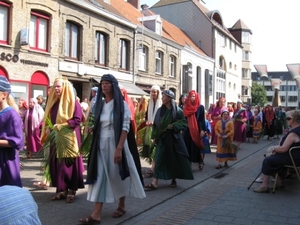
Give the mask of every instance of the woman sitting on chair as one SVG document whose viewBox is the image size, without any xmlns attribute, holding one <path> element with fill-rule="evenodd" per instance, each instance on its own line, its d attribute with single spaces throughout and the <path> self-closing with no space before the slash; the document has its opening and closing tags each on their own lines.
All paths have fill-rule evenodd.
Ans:
<svg viewBox="0 0 300 225">
<path fill-rule="evenodd" d="M 289 153 L 289 149 L 294 146 L 298 146 L 300 143 L 300 110 L 294 110 L 289 112 L 288 110 L 286 119 L 288 124 L 291 128 L 289 132 L 284 136 L 282 138 L 277 146 L 274 146 L 271 156 L 265 158 L 262 164 L 262 175 L 261 177 L 263 182 L 260 187 L 254 190 L 254 192 L 261 193 L 269 193 L 268 181 L 270 176 L 275 174 L 281 170 L 286 165 L 293 165 Z M 293 154 L 293 158 L 296 164 L 296 165 L 300 165 L 300 151 L 295 151 Z M 276 188 L 283 187 L 282 182 L 280 177 L 277 178 Z"/>
</svg>

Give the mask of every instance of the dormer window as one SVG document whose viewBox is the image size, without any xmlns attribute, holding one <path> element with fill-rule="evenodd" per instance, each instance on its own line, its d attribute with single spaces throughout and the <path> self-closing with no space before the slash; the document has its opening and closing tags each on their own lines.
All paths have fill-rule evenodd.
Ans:
<svg viewBox="0 0 300 225">
<path fill-rule="evenodd" d="M 139 18 L 139 20 L 142 24 L 144 26 L 150 30 L 151 30 L 156 33 L 160 35 L 162 34 L 162 23 L 161 19 L 159 15 L 152 15 L 150 16 L 144 16 L 141 18 Z"/>
</svg>

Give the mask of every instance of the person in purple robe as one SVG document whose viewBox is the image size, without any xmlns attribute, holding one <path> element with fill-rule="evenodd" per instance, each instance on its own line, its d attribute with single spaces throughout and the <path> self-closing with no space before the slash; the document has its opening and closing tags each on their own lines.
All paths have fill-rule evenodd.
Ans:
<svg viewBox="0 0 300 225">
<path fill-rule="evenodd" d="M 241 143 L 246 142 L 246 123 L 248 119 L 248 115 L 246 110 L 243 106 L 243 102 L 239 99 L 238 101 L 237 99 L 237 109 L 234 110 L 234 114 L 233 118 L 234 124 L 234 135 L 233 139 L 237 144 L 237 148 L 240 149 L 240 147 Z"/>
<path fill-rule="evenodd" d="M 40 140 L 40 135 L 41 123 L 43 119 L 44 115 L 44 111 L 42 107 L 38 104 L 36 99 L 35 98 L 31 98 L 29 102 L 29 108 L 25 116 L 24 123 L 24 129 L 26 136 L 26 143 L 27 147 L 26 149 L 28 153 L 27 158 L 30 159 L 33 157 L 33 153 L 38 151 L 42 148 Z"/>
<path fill-rule="evenodd" d="M 11 87 L 9 82 L 4 76 L 0 76 L 0 135 L 0 186 L 8 185 L 12 185 L 22 187 L 20 172 L 20 162 L 18 150 L 22 150 L 24 146 L 24 138 L 22 128 L 22 122 L 18 112 L 17 111 L 17 106 L 14 101 L 13 97 L 10 95 L 11 91 Z"/>
<path fill-rule="evenodd" d="M 58 158 L 57 151 L 57 147 L 53 142 L 50 148 L 49 159 L 49 167 L 51 182 L 52 186 L 56 187 L 56 195 L 52 196 L 52 201 L 57 200 L 65 199 L 67 203 L 72 203 L 75 197 L 76 191 L 80 188 L 84 188 L 83 175 L 83 170 L 84 168 L 82 158 L 79 153 L 79 149 L 81 142 L 80 124 L 82 119 L 82 112 L 80 104 L 76 99 L 75 93 L 73 87 L 67 78 L 56 78 L 50 92 L 45 110 L 44 121 L 50 119 L 52 124 L 54 124 L 54 129 L 60 130 L 64 126 L 68 127 L 71 131 L 66 138 L 66 144 L 71 145 L 72 152 L 66 150 L 63 154 L 62 158 Z M 45 143 L 50 132 L 49 127 L 45 121 L 42 128 L 41 143 Z"/>
<path fill-rule="evenodd" d="M 19 108 L 19 114 L 21 118 L 23 125 L 23 130 L 24 128 L 24 122 L 25 118 L 28 108 L 28 107 L 27 103 L 25 99 L 20 99 L 18 104 Z"/>
</svg>

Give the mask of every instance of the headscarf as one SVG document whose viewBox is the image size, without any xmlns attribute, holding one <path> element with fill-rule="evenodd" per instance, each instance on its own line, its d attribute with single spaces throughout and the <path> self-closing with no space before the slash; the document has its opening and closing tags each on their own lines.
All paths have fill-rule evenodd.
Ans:
<svg viewBox="0 0 300 225">
<path fill-rule="evenodd" d="M 11 86 L 9 82 L 6 77 L 0 75 L 0 91 L 2 92 L 6 92 L 10 94 L 11 92 Z"/>
<path fill-rule="evenodd" d="M 120 88 L 119 88 L 117 79 L 111 74 L 106 74 L 102 76 L 98 89 L 98 93 L 95 108 L 95 121 L 93 133 L 93 137 L 91 151 L 89 155 L 87 169 L 87 179 L 86 183 L 92 184 L 96 181 L 97 177 L 97 165 L 98 161 L 97 156 L 100 146 L 99 147 L 100 127 L 100 118 L 104 102 L 102 99 L 106 97 L 105 96 L 102 91 L 102 87 L 101 85 L 102 81 L 109 81 L 112 85 L 114 102 L 113 103 L 113 115 L 114 125 L 115 143 L 117 147 L 119 140 L 121 135 L 123 123 L 124 111 L 124 103 L 122 94 Z M 119 172 L 122 180 L 123 180 L 130 175 L 129 172 L 125 153 L 122 149 L 122 162 L 119 163 Z"/>
<path fill-rule="evenodd" d="M 28 107 L 27 103 L 25 99 L 20 99 L 19 101 L 22 103 L 21 106 L 22 107 L 26 109 L 27 111 Z"/>
<path fill-rule="evenodd" d="M 132 100 L 128 95 L 127 90 L 123 88 L 120 88 L 121 92 L 123 96 L 124 101 L 126 102 L 130 110 L 131 114 L 131 120 L 133 128 L 134 134 L 136 130 L 135 113 L 135 109 L 134 104 Z"/>
<path fill-rule="evenodd" d="M 183 111 L 184 115 L 187 119 L 189 130 L 189 132 L 193 141 L 197 146 L 197 147 L 202 148 L 203 146 L 201 142 L 200 141 L 200 129 L 202 129 L 198 127 L 198 121 L 197 123 L 196 113 L 200 105 L 200 99 L 199 95 L 195 90 L 191 90 L 189 93 L 185 103 L 185 108 L 184 106 Z M 194 95 L 195 93 L 195 100 L 192 104 L 191 100 L 191 96 Z M 204 116 L 203 114 L 203 118 L 204 120 Z"/>
<path fill-rule="evenodd" d="M 59 105 L 56 117 L 56 119 L 55 123 L 58 124 L 66 124 L 73 116 L 75 108 L 75 96 L 74 92 L 73 87 L 66 77 L 61 77 L 55 79 L 54 83 L 59 82 L 63 83 L 62 84 L 62 90 L 60 98 L 55 94 L 55 90 L 54 85 L 50 90 L 50 92 L 45 110 L 45 112 L 44 116 L 46 119 L 50 119 L 50 116 L 51 110 L 56 102 L 59 101 Z M 44 123 L 42 129 L 41 139 L 41 143 L 45 143 L 46 140 L 48 135 L 46 133 L 46 128 L 47 130 L 46 124 L 44 119 Z M 78 147 L 76 135 L 74 131 L 70 137 L 70 139 L 73 139 L 75 151 L 77 152 Z"/>
<path fill-rule="evenodd" d="M 42 107 L 38 104 L 36 98 L 32 98 L 29 100 L 34 102 L 34 104 L 32 114 L 31 131 L 33 132 L 35 128 L 37 128 L 40 124 L 43 119 L 44 115 L 44 111 Z M 28 109 L 26 113 L 25 120 L 25 124 L 24 129 L 26 134 L 28 134 L 28 118 L 30 109 Z"/>
<path fill-rule="evenodd" d="M 151 95 L 150 98 L 148 106 L 148 109 L 147 118 L 149 122 L 153 122 L 157 111 L 162 105 L 162 95 L 160 87 L 158 85 L 154 85 L 151 87 L 151 91 L 153 90 L 157 90 L 158 92 L 158 97 L 155 103 Z"/>
</svg>

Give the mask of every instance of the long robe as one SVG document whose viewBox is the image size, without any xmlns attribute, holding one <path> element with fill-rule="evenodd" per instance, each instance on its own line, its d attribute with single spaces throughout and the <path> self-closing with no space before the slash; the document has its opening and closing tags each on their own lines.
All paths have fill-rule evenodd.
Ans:
<svg viewBox="0 0 300 225">
<path fill-rule="evenodd" d="M 128 165 L 130 176 L 123 180 L 120 177 L 118 164 L 114 164 L 114 156 L 116 149 L 113 112 L 113 105 L 114 99 L 103 105 L 102 112 L 100 118 L 100 128 L 99 149 L 97 153 L 97 178 L 94 183 L 89 185 L 88 190 L 87 200 L 93 202 L 99 202 L 110 203 L 117 202 L 121 197 L 128 196 L 139 198 L 143 198 L 146 197 L 143 187 L 132 156 L 126 139 L 124 143 L 124 149 Z M 122 130 L 129 131 L 130 123 L 130 112 L 126 103 L 124 101 L 124 117 Z"/>
<path fill-rule="evenodd" d="M 9 107 L 0 112 L 0 140 L 7 140 L 12 147 L 0 147 L 0 186 L 9 185 L 14 185 L 22 187 L 22 184 L 20 174 L 20 162 L 18 150 L 23 150 L 24 144 L 24 138 L 22 128 L 22 123 L 21 119 L 19 115 L 12 107 Z"/>
<path fill-rule="evenodd" d="M 248 118 L 246 109 L 239 113 L 239 114 L 236 118 L 236 116 L 240 109 L 236 109 L 234 112 L 234 135 L 233 140 L 237 142 L 245 142 L 246 140 L 246 124 L 243 122 L 239 121 L 239 120 L 243 120 Z M 237 118 L 238 120 L 236 120 Z"/>
<path fill-rule="evenodd" d="M 229 148 L 226 148 L 222 146 L 223 137 L 218 137 L 217 143 L 216 162 L 217 160 L 220 164 L 222 162 L 233 161 L 237 160 L 235 151 L 233 147 Z M 217 122 L 215 126 L 215 133 L 217 136 L 220 134 L 221 135 L 227 135 L 227 141 L 232 144 L 235 131 L 234 130 L 234 126 L 232 121 L 227 121 L 224 131 L 222 128 L 222 120 L 221 120 Z"/>
<path fill-rule="evenodd" d="M 165 113 L 162 118 L 160 114 L 162 107 L 161 107 L 156 114 L 155 121 L 154 119 L 152 138 L 156 140 L 157 147 L 156 148 L 155 159 L 154 178 L 166 180 L 175 179 L 177 178 L 190 180 L 194 179 L 192 173 L 188 155 L 182 135 L 180 132 L 185 128 L 182 124 L 177 124 L 173 125 L 173 130 L 167 129 L 160 135 L 156 136 L 157 132 L 155 131 L 162 129 L 162 125 L 163 121 L 168 124 L 174 123 L 172 116 L 172 111 L 166 108 Z M 179 107 L 177 107 L 176 120 L 177 121 L 179 120 L 186 121 L 182 111 Z"/>
<path fill-rule="evenodd" d="M 26 129 L 25 129 L 26 137 L 26 150 L 32 152 L 38 152 L 42 147 L 40 140 L 40 125 L 37 126 L 32 129 L 33 119 L 38 120 L 39 124 L 42 120 L 42 118 L 38 119 L 39 118 L 33 118 L 33 110 L 31 109 L 30 108 L 28 112 L 28 116 L 25 120 L 25 125 L 27 125 L 27 129 Z M 27 132 L 26 134 L 26 130 L 27 130 Z"/>
<path fill-rule="evenodd" d="M 68 189 L 75 191 L 79 188 L 84 188 L 83 175 L 83 167 L 84 169 L 82 158 L 81 156 L 74 159 L 74 163 L 71 165 L 67 165 L 64 160 L 60 160 L 56 158 L 56 154 L 53 154 L 54 148 L 56 146 L 50 147 L 50 165 L 49 163 L 52 186 L 57 187 L 56 192 L 62 192 Z M 77 140 L 78 146 L 82 145 L 81 144 L 81 135 L 79 126 L 81 122 L 82 118 L 82 112 L 80 104 L 76 100 L 74 113 L 73 118 L 68 121 L 69 128 L 75 129 Z M 52 108 L 50 114 L 52 124 L 56 124 L 56 117 L 59 105 L 59 101 L 57 101 Z"/>
</svg>

